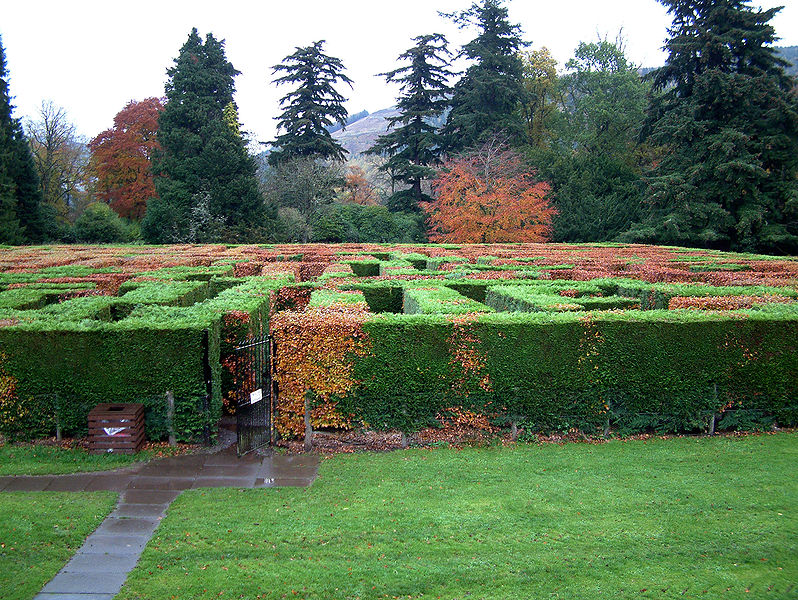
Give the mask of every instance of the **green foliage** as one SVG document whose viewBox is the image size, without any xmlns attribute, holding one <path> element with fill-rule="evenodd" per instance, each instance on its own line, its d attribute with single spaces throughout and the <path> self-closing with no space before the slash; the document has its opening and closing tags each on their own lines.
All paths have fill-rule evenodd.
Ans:
<svg viewBox="0 0 798 600">
<path fill-rule="evenodd" d="M 559 92 L 562 96 L 562 105 L 553 129 L 557 138 L 546 148 L 535 150 L 530 154 L 531 160 L 542 168 L 544 177 L 552 182 L 554 203 L 558 211 L 554 224 L 554 238 L 560 241 L 600 241 L 613 239 L 626 230 L 639 218 L 643 197 L 638 138 L 644 122 L 648 85 L 641 81 L 635 66 L 629 63 L 619 42 L 614 43 L 604 39 L 589 44 L 580 43 L 573 57 L 566 65 L 568 72 L 559 79 Z"/>
<path fill-rule="evenodd" d="M 247 153 L 244 139 L 236 134 L 225 119 L 224 110 L 233 101 L 235 69 L 225 57 L 223 42 L 208 33 L 204 43 L 194 28 L 168 73 L 166 88 L 167 105 L 159 117 L 158 141 L 162 149 L 155 153 L 153 161 L 154 182 L 158 197 L 150 200 L 142 226 L 142 234 L 148 242 L 174 242 L 231 241 L 256 236 L 264 217 L 262 199 L 257 187 L 254 161 Z"/>
<path fill-rule="evenodd" d="M 349 305 L 365 303 L 365 299 L 363 293 L 358 291 L 335 291 L 323 289 L 312 291 L 308 307 L 328 307 L 334 305 Z"/>
<path fill-rule="evenodd" d="M 74 227 L 75 236 L 80 242 L 91 243 L 108 243 L 128 241 L 129 236 L 125 224 L 113 210 L 106 203 L 98 202 L 88 206 L 76 221 Z"/>
<path fill-rule="evenodd" d="M 784 72 L 785 62 L 774 54 L 775 31 L 769 22 L 780 9 L 754 10 L 747 0 L 725 0 L 714 2 L 691 0 L 661 0 L 675 19 L 666 46 L 670 56 L 665 66 L 651 73 L 655 93 L 649 106 L 648 133 L 651 141 L 666 148 L 649 181 L 650 211 L 623 238 L 627 240 L 660 242 L 738 250 L 795 253 L 798 248 L 798 103 L 791 91 L 794 83 Z"/>
<path fill-rule="evenodd" d="M 455 84 L 451 101 L 451 109 L 444 129 L 447 151 L 458 152 L 477 145 L 492 134 L 502 132 L 513 142 L 522 141 L 523 127 L 518 110 L 524 93 L 521 85 L 522 64 L 517 52 L 524 44 L 519 26 L 510 24 L 503 0 L 482 0 L 474 3 L 468 10 L 446 15 L 462 28 L 473 26 L 479 30 L 478 36 L 463 47 L 460 55 L 472 62 L 461 79 Z"/>
<path fill-rule="evenodd" d="M 792 390 L 798 385 L 796 342 L 798 335 L 794 306 L 770 310 L 752 310 L 723 315 L 693 311 L 564 312 L 504 313 L 485 314 L 466 324 L 473 355 L 481 365 L 468 388 L 459 386 L 464 369 L 454 362 L 451 341 L 457 337 L 456 325 L 444 315 L 380 315 L 363 324 L 373 346 L 369 355 L 355 359 L 355 378 L 363 383 L 339 403 L 340 409 L 357 416 L 374 427 L 412 431 L 435 423 L 435 415 L 448 406 L 457 405 L 491 415 L 498 420 L 522 418 L 537 430 L 579 428 L 589 432 L 599 431 L 608 420 L 621 431 L 692 431 L 706 429 L 712 414 L 722 415 L 728 410 L 744 410 L 766 423 L 773 419 L 785 427 L 798 423 L 798 410 Z"/>
<path fill-rule="evenodd" d="M 423 219 L 420 215 L 412 213 L 393 213 L 383 206 L 332 203 L 316 213 L 311 222 L 313 242 L 354 242 L 403 243 L 422 242 L 425 238 Z"/>
<path fill-rule="evenodd" d="M 352 85 L 352 81 L 344 74 L 344 68 L 341 60 L 323 53 L 324 40 L 319 40 L 306 47 L 298 47 L 294 53 L 284 58 L 282 63 L 273 67 L 274 74 L 284 73 L 272 82 L 278 84 L 297 84 L 296 89 L 285 95 L 279 102 L 284 111 L 278 119 L 278 128 L 284 132 L 273 142 L 274 149 L 269 155 L 269 164 L 274 166 L 286 161 L 301 159 L 343 161 L 346 151 L 330 134 L 328 127 L 336 123 L 345 125 L 347 112 L 344 106 L 345 98 L 334 88 L 338 81 Z"/>
<path fill-rule="evenodd" d="M 435 177 L 435 166 L 441 162 L 442 140 L 434 123 L 446 110 L 450 91 L 448 80 L 453 75 L 449 68 L 448 59 L 450 55 L 445 37 L 439 34 L 432 34 L 412 38 L 416 45 L 399 56 L 399 60 L 411 63 L 383 74 L 389 83 L 399 83 L 402 94 L 397 101 L 398 114 L 388 118 L 388 132 L 378 138 L 367 153 L 387 156 L 388 160 L 379 169 L 391 174 L 392 178 L 410 186 L 411 190 L 404 190 L 393 195 L 388 201 L 392 210 L 418 212 L 420 208 L 420 202 L 433 200 L 422 192 L 422 181 Z"/>
<path fill-rule="evenodd" d="M 86 430 L 87 414 L 97 404 L 108 400 L 140 402 L 146 406 L 147 436 L 158 440 L 167 434 L 165 391 L 173 391 L 176 409 L 174 427 L 180 440 L 197 441 L 208 431 L 213 431 L 221 411 L 222 375 L 220 363 L 223 349 L 230 351 L 230 341 L 263 332 L 268 321 L 269 293 L 289 283 L 289 278 L 239 278 L 237 286 L 212 285 L 213 281 L 140 281 L 127 286 L 119 298 L 105 296 L 77 298 L 35 310 L 47 301 L 47 294 L 64 291 L 44 288 L 4 290 L 0 294 L 17 297 L 17 309 L 1 309 L 0 317 L 14 322 L 0 329 L 0 351 L 3 355 L 2 370 L 16 381 L 16 398 L 12 407 L 0 404 L 0 417 L 12 414 L 14 420 L 0 418 L 0 430 L 6 435 L 25 437 L 51 434 L 57 422 L 65 433 L 82 433 Z M 228 313 L 248 313 L 243 328 L 238 329 L 223 318 Z M 206 275 L 197 270 L 229 270 L 229 266 L 193 268 L 195 272 L 175 271 L 175 275 L 186 277 Z M 36 305 L 21 311 L 22 293 L 29 294 Z M 220 291 L 210 299 L 211 289 Z"/>
<path fill-rule="evenodd" d="M 492 308 L 460 294 L 451 288 L 427 286 L 423 285 L 419 287 L 404 287 L 403 312 L 407 314 L 448 314 L 452 315 L 473 313 L 492 312 Z"/>
<path fill-rule="evenodd" d="M 47 227 L 45 214 L 42 208 L 42 196 L 31 153 L 19 119 L 13 118 L 4 47 L 0 37 L 0 244 L 16 244 L 42 241 Z"/>
</svg>

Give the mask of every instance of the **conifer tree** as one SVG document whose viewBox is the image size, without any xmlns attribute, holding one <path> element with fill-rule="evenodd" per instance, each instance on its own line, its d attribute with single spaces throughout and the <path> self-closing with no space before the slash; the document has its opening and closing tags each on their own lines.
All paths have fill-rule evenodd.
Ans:
<svg viewBox="0 0 798 600">
<path fill-rule="evenodd" d="M 795 96 L 790 93 L 793 83 L 784 71 L 785 62 L 777 57 L 772 46 L 776 34 L 769 22 L 780 9 L 754 10 L 748 0 L 660 0 L 674 17 L 666 47 L 670 54 L 665 66 L 651 73 L 655 92 L 649 105 L 648 130 L 651 141 L 664 147 L 663 158 L 650 176 L 650 213 L 626 235 L 626 239 L 715 247 L 723 249 L 795 253 L 798 249 L 798 113 Z"/>
<path fill-rule="evenodd" d="M 37 242 L 43 240 L 45 229 L 45 217 L 42 208 L 42 198 L 30 151 L 19 120 L 13 118 L 4 48 L 0 39 L 0 243 L 16 244 L 28 242 Z"/>
<path fill-rule="evenodd" d="M 197 242 L 219 240 L 236 241 L 243 240 L 260 224 L 264 205 L 255 178 L 256 164 L 246 149 L 245 140 L 235 133 L 225 118 L 225 108 L 233 102 L 234 78 L 239 73 L 225 57 L 224 42 L 207 33 L 204 43 L 194 28 L 175 60 L 175 66 L 167 71 L 169 79 L 166 85 L 166 105 L 159 118 L 158 141 L 162 150 L 154 152 L 153 168 L 155 188 L 158 196 L 148 203 L 146 215 L 142 223 L 142 232 L 147 241 L 160 243 L 184 241 Z"/>
<path fill-rule="evenodd" d="M 521 141 L 523 134 L 523 124 L 519 114 L 519 106 L 523 96 L 522 79 L 523 70 L 519 50 L 526 45 L 522 40 L 520 26 L 509 23 L 507 8 L 503 7 L 504 0 L 483 0 L 473 3 L 469 10 L 445 15 L 462 28 L 473 26 L 479 30 L 478 36 L 463 47 L 460 55 L 474 62 L 454 87 L 451 108 L 444 131 L 449 151 L 456 152 L 472 147 L 499 131 L 512 142 Z"/>
<path fill-rule="evenodd" d="M 351 85 L 352 81 L 344 74 L 344 68 L 340 59 L 326 55 L 323 51 L 325 40 L 319 40 L 306 47 L 297 47 L 294 53 L 284 58 L 282 63 L 273 67 L 274 74 L 284 73 L 272 81 L 278 84 L 297 84 L 296 88 L 281 98 L 280 103 L 284 110 L 278 119 L 278 129 L 283 132 L 273 143 L 274 148 L 269 157 L 269 163 L 274 166 L 295 159 L 316 159 L 342 161 L 345 157 L 346 151 L 331 135 L 327 128 L 337 123 L 344 127 L 348 113 L 344 105 L 345 99 L 334 87 L 339 81 Z"/>
<path fill-rule="evenodd" d="M 410 64 L 383 74 L 388 82 L 400 83 L 401 95 L 397 101 L 398 114 L 388 118 L 388 133 L 379 137 L 367 153 L 387 156 L 388 160 L 380 169 L 391 174 L 397 180 L 409 185 L 410 189 L 394 193 L 387 203 L 392 211 L 420 211 L 420 203 L 433 200 L 422 191 L 422 180 L 434 178 L 436 172 L 433 166 L 439 164 L 442 151 L 441 137 L 434 123 L 444 112 L 448 105 L 449 86 L 448 81 L 452 74 L 448 67 L 451 54 L 448 50 L 446 38 L 438 33 L 412 38 L 417 44 L 399 56 L 399 60 Z"/>
</svg>

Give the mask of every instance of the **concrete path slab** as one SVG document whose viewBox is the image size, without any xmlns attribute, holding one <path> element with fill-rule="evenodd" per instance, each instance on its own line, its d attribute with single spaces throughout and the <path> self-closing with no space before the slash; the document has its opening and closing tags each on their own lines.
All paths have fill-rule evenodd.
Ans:
<svg viewBox="0 0 798 600">
<path fill-rule="evenodd" d="M 66 565 L 42 590 L 33 600 L 111 600 L 118 593 L 173 500 L 185 489 L 230 487 L 234 488 L 305 487 L 312 484 L 317 474 L 318 457 L 310 455 L 296 456 L 251 453 L 239 458 L 232 447 L 217 453 L 172 457 L 111 472 L 41 476 L 0 476 L 0 491 L 115 491 L 120 493 L 117 507 L 86 540 L 83 545 Z"/>
</svg>

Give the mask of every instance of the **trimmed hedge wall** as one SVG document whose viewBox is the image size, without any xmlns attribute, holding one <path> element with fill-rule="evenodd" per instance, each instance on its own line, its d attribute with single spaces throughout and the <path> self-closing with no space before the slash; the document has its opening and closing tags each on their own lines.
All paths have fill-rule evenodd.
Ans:
<svg viewBox="0 0 798 600">
<path fill-rule="evenodd" d="M 290 278 L 251 277 L 238 279 L 236 287 L 226 287 L 231 282 L 183 281 L 144 282 L 121 297 L 97 296 L 72 299 L 37 310 L 1 310 L 0 317 L 6 321 L 0 332 L 0 430 L 9 436 L 29 436 L 53 433 L 57 425 L 66 433 L 85 433 L 88 411 L 100 402 L 143 402 L 146 406 L 147 435 L 152 440 L 167 436 L 165 391 L 172 391 L 175 397 L 174 429 L 180 441 L 200 441 L 208 431 L 213 433 L 221 411 L 223 390 L 232 384 L 220 364 L 238 342 L 250 335 L 262 333 L 268 322 L 270 292 L 290 283 Z M 214 298 L 206 299 L 210 289 L 222 289 Z"/>
<path fill-rule="evenodd" d="M 782 426 L 798 425 L 798 315 L 793 307 L 776 307 L 724 315 L 685 310 L 614 313 L 498 313 L 481 315 L 458 333 L 457 325 L 442 315 L 381 315 L 363 323 L 373 348 L 368 356 L 354 359 L 354 377 L 362 383 L 339 403 L 339 409 L 379 429 L 395 428 L 410 432 L 434 424 L 437 413 L 456 405 L 490 415 L 497 423 L 520 422 L 535 430 L 579 428 L 593 432 L 609 423 L 623 432 L 652 430 L 664 432 L 705 429 L 714 414 L 720 418 L 718 426 L 766 426 L 775 420 Z M 453 360 L 452 343 L 459 338 L 476 340 L 471 354 L 481 366 L 476 370 L 466 371 Z"/>
<path fill-rule="evenodd" d="M 425 286 L 413 287 L 409 286 L 404 288 L 403 305 L 403 313 L 408 314 L 458 314 L 492 312 L 493 309 L 481 303 L 460 294 L 452 289 L 442 286 Z"/>
</svg>

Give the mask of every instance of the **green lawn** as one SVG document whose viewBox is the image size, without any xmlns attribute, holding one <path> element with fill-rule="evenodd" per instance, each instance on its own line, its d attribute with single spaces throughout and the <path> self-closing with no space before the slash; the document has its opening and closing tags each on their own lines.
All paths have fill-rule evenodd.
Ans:
<svg viewBox="0 0 798 600">
<path fill-rule="evenodd" d="M 109 453 L 105 454 L 91 454 L 81 448 L 62 448 L 57 446 L 0 444 L 0 476 L 11 475 L 28 475 L 61 474 L 107 470 L 128 466 L 136 462 L 150 460 L 160 453 L 169 453 L 170 449 L 145 450 L 134 455 L 129 455 Z"/>
<path fill-rule="evenodd" d="M 730 438 L 702 438 L 557 445 L 521 445 L 511 448 L 413 450 L 380 454 L 341 455 L 323 463 L 318 481 L 309 489 L 187 491 L 176 500 L 118 598 L 130 600 L 149 598 L 458 598 L 780 598 L 798 597 L 798 434 L 781 434 Z"/>
<path fill-rule="evenodd" d="M 75 493 L 49 492 L 2 492 L 0 496 L 0 597 L 4 600 L 30 600 L 66 563 L 88 536 L 114 507 L 118 494 L 109 492 Z"/>
</svg>

